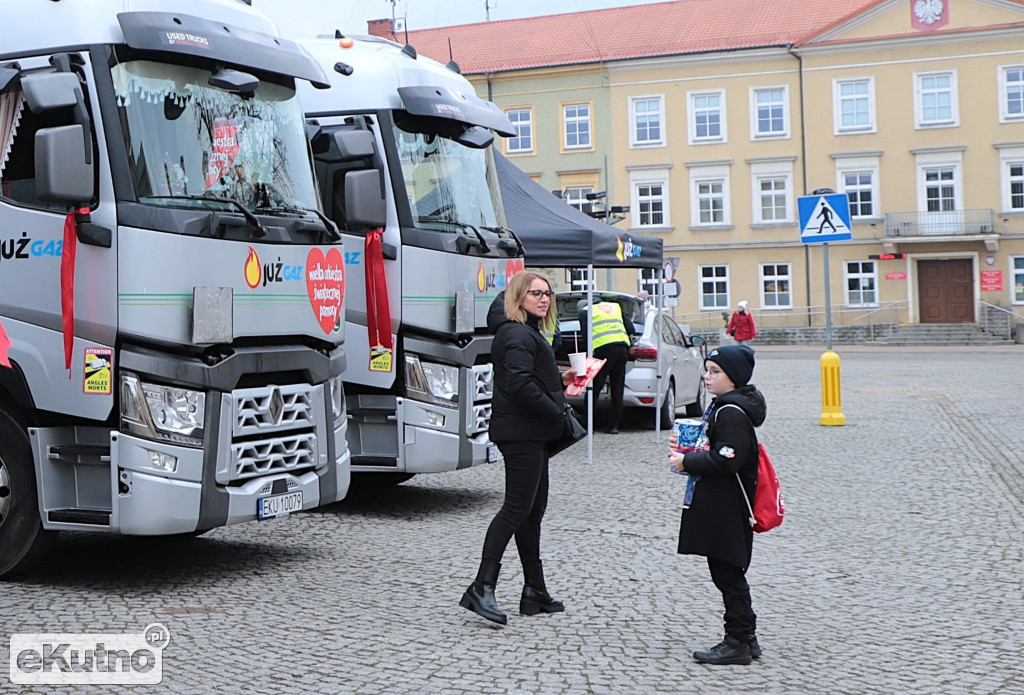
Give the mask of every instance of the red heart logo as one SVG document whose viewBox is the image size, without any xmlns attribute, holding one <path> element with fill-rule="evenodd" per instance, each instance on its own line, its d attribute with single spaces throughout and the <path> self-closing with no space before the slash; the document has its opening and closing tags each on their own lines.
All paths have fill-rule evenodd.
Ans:
<svg viewBox="0 0 1024 695">
<path fill-rule="evenodd" d="M 326 335 L 338 328 L 345 294 L 344 260 L 341 252 L 335 248 L 329 249 L 326 255 L 318 248 L 313 248 L 308 253 L 305 266 L 307 291 L 312 309 L 317 320 Z"/>
<path fill-rule="evenodd" d="M 506 287 L 514 274 L 524 269 L 524 259 L 509 259 L 506 264 Z"/>
</svg>

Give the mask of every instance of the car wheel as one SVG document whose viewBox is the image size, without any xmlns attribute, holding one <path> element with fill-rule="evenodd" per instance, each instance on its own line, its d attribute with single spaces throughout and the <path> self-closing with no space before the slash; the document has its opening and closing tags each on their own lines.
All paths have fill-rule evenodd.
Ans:
<svg viewBox="0 0 1024 695">
<path fill-rule="evenodd" d="M 46 552 L 56 534 L 43 529 L 39 513 L 34 468 L 28 440 L 24 430 L 5 413 L 0 412 L 0 578 L 27 569 Z"/>
<path fill-rule="evenodd" d="M 675 385 L 673 380 L 670 380 L 666 394 L 661 407 L 661 419 L 660 426 L 662 430 L 671 429 L 675 418 L 676 410 Z"/>
<path fill-rule="evenodd" d="M 687 417 L 702 417 L 706 407 L 706 387 L 702 378 L 699 382 L 697 400 L 692 403 L 686 405 L 685 412 Z"/>
</svg>

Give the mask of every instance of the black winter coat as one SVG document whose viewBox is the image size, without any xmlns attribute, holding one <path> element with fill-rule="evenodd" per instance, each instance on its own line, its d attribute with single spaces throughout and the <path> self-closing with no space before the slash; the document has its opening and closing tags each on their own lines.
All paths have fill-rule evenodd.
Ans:
<svg viewBox="0 0 1024 695">
<path fill-rule="evenodd" d="M 763 395 L 751 384 L 716 397 L 708 420 L 709 450 L 685 454 L 686 473 L 699 474 L 690 507 L 682 512 L 678 550 L 679 554 L 693 554 L 711 557 L 745 569 L 749 567 L 752 552 L 753 532 L 749 522 L 749 513 L 735 474 L 739 473 L 749 499 L 753 501 L 758 465 L 757 439 L 754 429 L 765 421 L 767 407 Z M 736 404 L 743 412 L 733 407 L 721 408 L 726 404 Z"/>
<path fill-rule="evenodd" d="M 492 358 L 494 369 L 494 391 L 489 431 L 490 440 L 496 443 L 516 441 L 551 441 L 559 438 L 563 430 L 563 412 L 564 404 L 563 385 L 553 349 L 540 333 L 538 319 L 529 314 L 525 325 L 508 319 L 504 314 L 503 295 L 499 296 L 492 304 L 488 314 L 488 327 L 495 335 L 492 345 Z"/>
</svg>

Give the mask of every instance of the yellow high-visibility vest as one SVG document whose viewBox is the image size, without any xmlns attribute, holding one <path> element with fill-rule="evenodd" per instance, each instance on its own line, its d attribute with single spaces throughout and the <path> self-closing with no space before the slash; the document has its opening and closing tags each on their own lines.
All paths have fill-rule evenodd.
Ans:
<svg viewBox="0 0 1024 695">
<path fill-rule="evenodd" d="M 621 306 L 614 302 L 603 302 L 594 306 L 590 322 L 593 339 L 593 345 L 595 349 L 604 345 L 620 342 L 630 345 L 630 340 L 623 323 Z"/>
</svg>

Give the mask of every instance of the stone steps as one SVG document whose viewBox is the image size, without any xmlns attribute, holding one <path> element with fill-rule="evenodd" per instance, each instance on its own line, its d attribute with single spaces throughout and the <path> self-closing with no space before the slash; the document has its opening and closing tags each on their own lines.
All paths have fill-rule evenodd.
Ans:
<svg viewBox="0 0 1024 695">
<path fill-rule="evenodd" d="M 873 344 L 886 345 L 946 345 L 957 346 L 980 345 L 1002 345 L 1010 343 L 1008 339 L 995 336 L 987 332 L 978 324 L 958 323 L 954 324 L 901 324 L 894 327 L 892 333 L 876 340 Z"/>
</svg>

